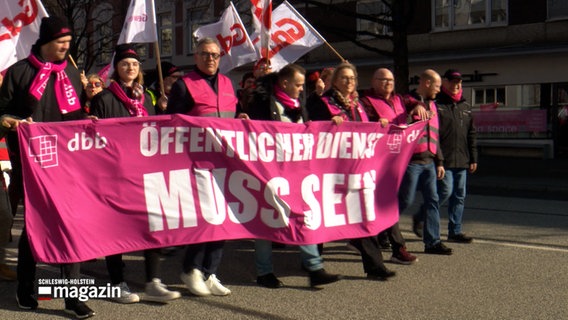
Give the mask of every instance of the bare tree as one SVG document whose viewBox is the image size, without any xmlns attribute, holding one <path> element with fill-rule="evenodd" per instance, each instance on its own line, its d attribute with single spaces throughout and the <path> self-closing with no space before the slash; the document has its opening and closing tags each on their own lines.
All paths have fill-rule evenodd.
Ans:
<svg viewBox="0 0 568 320">
<path fill-rule="evenodd" d="M 407 91 L 409 86 L 408 82 L 409 74 L 408 55 L 407 34 L 408 26 L 412 22 L 416 5 L 416 0 L 380 0 L 383 10 L 379 12 L 369 13 L 361 13 L 356 11 L 356 1 L 349 2 L 328 0 L 324 1 L 310 0 L 297 0 L 292 2 L 297 5 L 301 3 L 306 5 L 312 6 L 317 8 L 320 14 L 332 13 L 336 16 L 365 21 L 384 26 L 389 32 L 383 32 L 379 33 L 366 30 L 359 30 L 354 26 L 348 26 L 333 19 L 335 23 L 329 23 L 322 25 L 314 25 L 321 32 L 334 35 L 334 37 L 343 41 L 349 41 L 360 47 L 383 56 L 389 57 L 393 60 L 394 72 L 397 88 L 403 92 Z M 363 36 L 368 39 L 370 37 L 375 39 L 392 41 L 392 51 L 383 49 L 377 46 L 373 46 L 371 41 L 363 41 L 359 39 Z M 351 2 L 352 6 L 345 6 Z"/>
<path fill-rule="evenodd" d="M 73 42 L 69 52 L 73 58 L 78 64 L 79 68 L 87 71 L 91 69 L 95 64 L 109 61 L 102 61 L 101 57 L 110 57 L 110 53 L 118 36 L 117 32 L 113 32 L 116 28 L 115 21 L 123 21 L 128 5 L 127 1 L 73 0 L 46 0 L 44 5 L 50 16 L 58 16 L 67 19 L 71 28 L 74 32 Z M 100 26 L 106 26 L 106 29 L 110 30 L 106 36 L 101 31 Z M 118 28 L 120 31 L 121 24 Z"/>
</svg>

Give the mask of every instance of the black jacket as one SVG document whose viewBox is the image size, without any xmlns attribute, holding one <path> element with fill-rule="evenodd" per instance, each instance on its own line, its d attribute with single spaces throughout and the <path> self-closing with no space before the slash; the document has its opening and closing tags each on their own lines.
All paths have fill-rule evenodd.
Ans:
<svg viewBox="0 0 568 320">
<path fill-rule="evenodd" d="M 101 119 L 108 118 L 129 117 L 131 116 L 129 112 L 122 102 L 108 89 L 104 89 L 103 91 L 93 97 L 91 104 L 91 114 L 96 116 Z M 144 90 L 144 106 L 148 113 L 148 115 L 155 115 L 155 110 L 152 104 L 152 100 L 150 95 Z"/>
<path fill-rule="evenodd" d="M 277 105 L 277 101 L 273 93 L 274 86 L 277 85 L 277 73 L 272 73 L 258 79 L 250 101 L 248 105 L 248 115 L 251 119 L 258 120 L 262 120 L 281 121 L 281 115 Z M 291 111 L 292 110 L 285 110 L 285 115 L 291 119 L 295 123 L 301 119 L 305 123 L 308 119 L 307 112 L 303 105 L 299 109 Z"/>
<path fill-rule="evenodd" d="M 476 130 L 473 122 L 473 118 L 470 104 L 466 102 L 463 98 L 458 102 L 454 102 L 447 94 L 442 91 L 437 95 L 436 102 L 439 118 L 440 127 L 439 129 L 440 143 L 444 159 L 444 168 L 469 168 L 469 165 L 478 161 L 478 155 L 476 143 Z"/>
</svg>

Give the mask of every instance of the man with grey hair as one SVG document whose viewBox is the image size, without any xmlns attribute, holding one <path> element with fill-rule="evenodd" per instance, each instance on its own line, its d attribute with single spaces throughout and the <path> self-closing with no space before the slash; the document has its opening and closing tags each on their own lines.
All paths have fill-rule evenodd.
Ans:
<svg viewBox="0 0 568 320">
<path fill-rule="evenodd" d="M 194 56 L 196 68 L 177 80 L 172 87 L 166 111 L 169 114 L 179 113 L 194 116 L 200 116 L 226 118 L 234 118 L 238 101 L 230 79 L 224 75 L 218 72 L 219 63 L 221 55 L 219 43 L 213 38 L 204 38 L 198 41 Z M 224 296 L 232 293 L 229 289 L 223 286 L 215 274 L 222 259 L 224 241 L 215 241 L 188 245 L 183 265 L 183 272 L 180 277 L 191 293 L 198 296 L 204 296 L 213 295 Z"/>
</svg>

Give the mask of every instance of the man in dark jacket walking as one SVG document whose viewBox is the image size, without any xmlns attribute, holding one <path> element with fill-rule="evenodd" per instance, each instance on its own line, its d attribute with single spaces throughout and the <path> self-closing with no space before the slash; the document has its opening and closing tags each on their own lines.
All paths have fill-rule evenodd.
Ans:
<svg viewBox="0 0 568 320">
<path fill-rule="evenodd" d="M 449 69 L 443 74 L 442 89 L 436 99 L 440 125 L 440 142 L 444 158 L 445 174 L 444 179 L 438 181 L 438 193 L 441 205 L 448 202 L 448 215 L 449 219 L 448 230 L 448 241 L 453 242 L 468 243 L 473 240 L 462 232 L 462 220 L 466 190 L 467 172 L 474 173 L 477 168 L 476 130 L 473 121 L 471 107 L 462 96 L 462 76 L 457 70 Z"/>
</svg>

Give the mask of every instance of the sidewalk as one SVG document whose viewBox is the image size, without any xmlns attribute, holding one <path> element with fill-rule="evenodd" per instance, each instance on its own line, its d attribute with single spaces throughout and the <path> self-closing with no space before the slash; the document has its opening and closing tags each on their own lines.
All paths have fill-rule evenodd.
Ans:
<svg viewBox="0 0 568 320">
<path fill-rule="evenodd" d="M 568 159 L 548 159 L 550 160 L 506 157 L 482 157 L 479 162 L 478 170 L 475 174 L 468 176 L 468 193 L 475 194 L 522 197 L 557 200 L 564 200 L 568 199 Z"/>
</svg>

